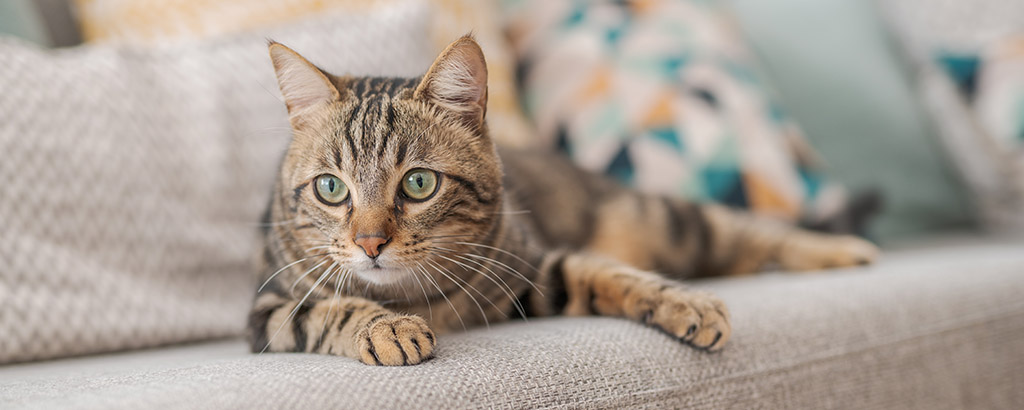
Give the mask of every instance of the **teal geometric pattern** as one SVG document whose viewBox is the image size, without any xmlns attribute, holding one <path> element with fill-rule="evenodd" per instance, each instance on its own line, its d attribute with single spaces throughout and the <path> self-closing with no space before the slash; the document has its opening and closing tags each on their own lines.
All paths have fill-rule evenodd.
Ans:
<svg viewBox="0 0 1024 410">
<path fill-rule="evenodd" d="M 953 53 L 943 52 L 935 57 L 940 67 L 943 68 L 967 99 L 972 99 L 974 95 L 976 84 L 981 62 L 980 56 L 976 54 Z"/>
<path fill-rule="evenodd" d="M 665 143 L 681 153 L 684 149 L 684 140 L 679 136 L 680 130 L 670 127 L 659 127 L 650 129 L 649 132 L 652 138 Z"/>
<path fill-rule="evenodd" d="M 518 59 L 517 73 L 527 115 L 536 123 L 542 136 L 585 168 L 612 176 L 620 182 L 652 192 L 681 195 L 700 201 L 716 201 L 794 220 L 810 216 L 821 219 L 830 216 L 815 214 L 823 197 L 842 195 L 843 189 L 828 180 L 802 156 L 812 150 L 804 144 L 798 128 L 761 80 L 753 56 L 742 42 L 727 8 L 715 0 L 566 0 L 504 0 L 507 22 Z"/>
<path fill-rule="evenodd" d="M 610 176 L 616 179 L 620 182 L 627 185 L 632 185 L 634 181 L 634 166 L 630 157 L 629 150 L 629 146 L 622 146 L 609 163 L 605 173 Z"/>
</svg>

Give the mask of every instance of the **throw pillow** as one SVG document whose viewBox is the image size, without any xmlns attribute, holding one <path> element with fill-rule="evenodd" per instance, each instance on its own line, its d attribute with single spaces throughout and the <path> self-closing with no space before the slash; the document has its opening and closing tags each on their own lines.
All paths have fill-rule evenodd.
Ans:
<svg viewBox="0 0 1024 410">
<path fill-rule="evenodd" d="M 977 90 L 973 104 L 983 125 L 986 126 L 1004 150 L 1024 160 L 1024 120 L 1024 34 L 1004 39 L 988 47 L 982 58 L 982 63 L 977 76 Z"/>
<path fill-rule="evenodd" d="M 472 31 L 487 57 L 489 76 L 488 120 L 493 138 L 506 145 L 519 146 L 530 145 L 534 140 L 534 132 L 524 118 L 519 107 L 513 77 L 514 60 L 501 30 L 499 10 L 495 1 L 465 0 L 283 0 L 277 1 L 255 0 L 76 0 L 86 41 L 92 43 L 157 44 L 238 32 L 294 21 L 324 12 L 355 13 L 370 8 L 388 5 L 414 7 L 426 4 L 432 11 L 426 19 L 429 29 L 428 38 L 431 42 L 431 51 L 438 53 L 453 40 Z M 365 47 L 380 47 L 368 38 L 364 40 Z"/>
<path fill-rule="evenodd" d="M 338 73 L 402 75 L 420 74 L 433 60 L 425 39 L 427 8 L 388 6 L 358 14 L 327 17 L 274 30 L 186 44 L 142 48 L 127 46 L 85 46 L 48 52 L 12 38 L 0 38 L 0 153 L 0 261 L 0 364 L 240 335 L 255 286 L 253 260 L 258 250 L 258 221 L 269 197 L 274 172 L 291 134 L 266 47 L 268 36 L 314 58 L 317 64 Z"/>
<path fill-rule="evenodd" d="M 506 0 L 508 31 L 520 60 L 519 72 L 525 109 L 549 144 L 563 148 L 584 168 L 613 175 L 623 182 L 651 192 L 682 195 L 693 199 L 717 201 L 792 221 L 803 219 L 821 221 L 837 216 L 845 207 L 845 190 L 829 181 L 813 165 L 814 154 L 804 141 L 799 128 L 771 96 L 727 10 L 719 2 L 702 0 L 586 1 Z"/>
<path fill-rule="evenodd" d="M 890 29 L 901 42 L 915 71 L 912 79 L 921 94 L 948 156 L 969 190 L 965 198 L 971 200 L 978 211 L 979 222 L 984 229 L 999 231 L 1020 231 L 1024 226 L 1024 166 L 1019 143 L 1014 139 L 1014 94 L 1019 87 L 1013 78 L 1021 78 L 1013 70 L 1020 70 L 1019 52 L 1012 51 L 1021 44 L 1013 36 L 1022 29 L 1020 17 L 1024 11 L 1024 3 L 1010 0 L 977 0 L 973 2 L 912 0 L 896 0 L 877 3 L 890 21 Z"/>
</svg>

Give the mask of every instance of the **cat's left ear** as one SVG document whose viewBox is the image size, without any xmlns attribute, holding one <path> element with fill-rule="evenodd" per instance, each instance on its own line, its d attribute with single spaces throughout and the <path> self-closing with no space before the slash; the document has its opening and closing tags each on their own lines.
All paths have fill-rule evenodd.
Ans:
<svg viewBox="0 0 1024 410">
<path fill-rule="evenodd" d="M 416 89 L 413 97 L 431 102 L 457 115 L 468 127 L 477 128 L 482 126 L 486 112 L 487 98 L 487 69 L 483 52 L 471 35 L 466 35 L 450 44 L 434 62 Z"/>
<path fill-rule="evenodd" d="M 285 101 L 290 118 L 293 122 L 305 112 L 311 109 L 340 99 L 340 93 L 324 72 L 291 49 L 279 43 L 270 42 L 268 47 L 282 95 Z"/>
</svg>

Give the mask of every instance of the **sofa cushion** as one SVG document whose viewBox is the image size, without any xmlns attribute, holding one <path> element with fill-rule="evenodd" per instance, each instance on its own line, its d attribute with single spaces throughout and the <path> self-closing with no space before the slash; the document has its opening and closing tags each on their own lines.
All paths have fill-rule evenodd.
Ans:
<svg viewBox="0 0 1024 410">
<path fill-rule="evenodd" d="M 699 287 L 716 291 L 731 307 L 734 337 L 721 353 L 709 354 L 685 346 L 650 328 L 615 318 L 552 318 L 510 323 L 441 338 L 435 359 L 414 367 L 368 367 L 348 358 L 302 354 L 246 354 L 243 342 L 209 344 L 208 352 L 194 347 L 0 368 L 0 407 L 11 408 L 548 408 L 552 407 L 749 408 L 905 408 L 909 409 L 1016 408 L 1024 397 L 1024 298 L 1024 255 L 1021 241 L 1002 244 L 944 244 L 887 254 L 876 267 L 815 274 L 773 274 L 700 283 Z"/>
<path fill-rule="evenodd" d="M 255 286 L 252 262 L 258 249 L 258 220 L 268 200 L 275 169 L 291 136 L 266 48 L 268 36 L 311 56 L 326 69 L 344 74 L 417 75 L 433 61 L 424 40 L 426 7 L 391 6 L 360 14 L 329 16 L 291 26 L 208 41 L 149 48 L 101 46 L 45 51 L 10 38 L 0 38 L 0 255 L 0 363 L 150 346 L 241 334 Z"/>
</svg>

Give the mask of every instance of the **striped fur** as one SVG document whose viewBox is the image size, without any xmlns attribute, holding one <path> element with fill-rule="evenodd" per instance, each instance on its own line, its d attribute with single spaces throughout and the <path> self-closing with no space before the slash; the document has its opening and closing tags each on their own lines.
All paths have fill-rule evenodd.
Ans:
<svg viewBox="0 0 1024 410">
<path fill-rule="evenodd" d="M 858 238 L 819 235 L 715 206 L 689 203 L 679 199 L 642 194 L 578 169 L 554 152 L 501 150 L 490 141 L 485 123 L 486 69 L 480 49 L 469 36 L 452 43 L 422 79 L 358 78 L 326 74 L 283 45 L 270 43 L 271 54 L 293 126 L 293 140 L 283 161 L 265 221 L 265 268 L 249 319 L 250 340 L 253 351 L 290 351 L 345 355 L 373 365 L 410 365 L 431 357 L 439 333 L 525 316 L 601 314 L 639 320 L 700 349 L 719 350 L 730 337 L 729 312 L 721 301 L 709 294 L 689 290 L 676 280 L 699 276 L 750 273 L 770 263 L 797 270 L 855 265 L 872 262 L 877 249 Z M 402 178 L 413 168 L 437 172 L 437 192 L 421 202 L 402 193 Z M 315 194 L 318 175 L 336 175 L 349 189 L 349 197 L 339 203 L 327 203 Z M 375 238 L 373 253 L 360 238 Z"/>
</svg>

